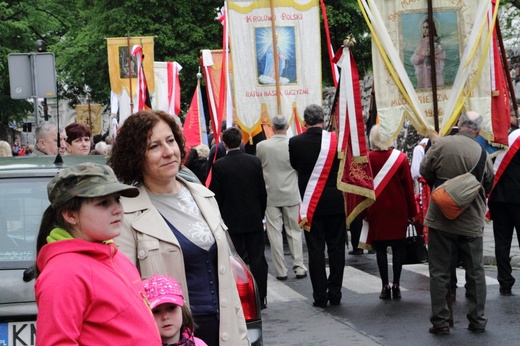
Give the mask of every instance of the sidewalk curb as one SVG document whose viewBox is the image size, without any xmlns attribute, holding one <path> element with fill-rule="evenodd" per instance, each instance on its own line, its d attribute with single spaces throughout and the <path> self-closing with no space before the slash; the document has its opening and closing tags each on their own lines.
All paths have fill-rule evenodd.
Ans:
<svg viewBox="0 0 520 346">
<path fill-rule="evenodd" d="M 512 267 L 516 269 L 520 269 L 520 256 L 519 254 L 515 254 L 510 257 L 510 263 Z M 494 255 L 484 255 L 483 257 L 484 265 L 495 266 L 496 266 L 496 259 Z"/>
</svg>

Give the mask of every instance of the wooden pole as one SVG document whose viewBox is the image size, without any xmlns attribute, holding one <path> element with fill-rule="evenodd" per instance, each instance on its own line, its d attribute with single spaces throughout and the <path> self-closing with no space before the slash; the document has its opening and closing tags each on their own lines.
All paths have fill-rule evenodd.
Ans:
<svg viewBox="0 0 520 346">
<path fill-rule="evenodd" d="M 515 94 L 514 88 L 511 77 L 509 68 L 509 64 L 507 58 L 507 54 L 504 47 L 503 41 L 499 24 L 498 17 L 495 24 L 496 32 L 502 63 L 507 82 L 508 89 L 513 106 L 515 115 L 515 118 L 519 119 L 517 100 Z"/>
<path fill-rule="evenodd" d="M 282 115 L 281 104 L 280 81 L 279 65 L 277 41 L 276 28 L 275 21 L 274 4 L 274 0 L 270 0 L 271 20 L 272 37 L 274 65 L 275 69 L 275 81 L 277 101 L 277 109 L 278 115 Z"/>
<path fill-rule="evenodd" d="M 439 132 L 438 107 L 437 96 L 436 66 L 435 61 L 435 45 L 434 38 L 435 40 L 434 30 L 436 34 L 436 29 L 435 24 L 433 20 L 433 9 L 432 0 L 428 0 L 428 16 L 429 40 L 431 76 L 431 83 L 433 102 L 433 107 L 434 127 L 436 132 Z"/>
<path fill-rule="evenodd" d="M 130 101 L 130 109 L 131 107 L 130 113 L 134 112 L 133 111 L 133 98 L 132 93 L 133 95 L 132 88 L 132 77 L 131 60 L 132 60 L 130 44 L 130 37 L 128 32 L 127 37 L 127 54 L 128 72 Z"/>
</svg>

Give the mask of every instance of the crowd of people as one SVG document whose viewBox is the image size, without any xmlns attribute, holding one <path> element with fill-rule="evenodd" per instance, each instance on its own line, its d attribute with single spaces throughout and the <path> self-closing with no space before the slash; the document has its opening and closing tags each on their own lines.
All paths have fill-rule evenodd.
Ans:
<svg viewBox="0 0 520 346">
<path fill-rule="evenodd" d="M 74 122 L 70 124 L 65 128 L 59 127 L 55 122 L 49 121 L 42 121 L 36 127 L 34 137 L 34 143 L 26 145 L 20 143 L 19 137 L 15 136 L 12 145 L 5 141 L 0 141 L 0 157 L 21 156 L 71 155 L 102 155 L 108 158 L 112 146 L 113 138 L 107 134 L 103 136 L 99 135 L 92 136 L 89 128 L 85 125 L 80 123 Z"/>
<path fill-rule="evenodd" d="M 510 135 L 510 148 L 493 163 L 476 141 L 483 119 L 478 113 L 470 111 L 460 114 L 457 134 L 440 137 L 434 133 L 415 148 L 411 166 L 405 154 L 382 142 L 378 124 L 370 130 L 368 159 L 374 176 L 376 199 L 347 229 L 345 199 L 337 185 L 339 162 L 335 135 L 324 128 L 324 109 L 317 105 L 308 105 L 304 112 L 305 132 L 289 138 L 287 118 L 275 115 L 271 120 L 274 135 L 256 144 L 256 156 L 243 151 L 242 131 L 233 125 L 223 131 L 220 138 L 222 148 L 202 146 L 186 149 L 182 128 L 169 114 L 161 111 L 144 110 L 131 115 L 119 129 L 116 142 L 110 143 L 97 138 L 95 146 L 88 127 L 74 122 L 63 129 L 51 122 L 43 122 L 37 126 L 33 156 L 52 155 L 90 155 L 94 151 L 107 157 L 107 165 L 85 163 L 62 170 L 48 185 L 49 206 L 43 216 L 37 240 L 37 278 L 35 289 L 39 311 L 37 334 L 39 344 L 88 343 L 102 335 L 116 342 L 173 345 L 249 345 L 247 327 L 233 272 L 230 251 L 234 249 L 251 270 L 257 286 L 262 309 L 267 308 L 268 264 L 265 257 L 266 233 L 277 280 L 285 281 L 291 269 L 298 280 L 310 277 L 313 305 L 318 308 L 341 304 L 348 230 L 353 234 L 351 255 L 361 255 L 365 249 L 375 253 L 381 281 L 380 299 L 401 299 L 400 281 L 405 255 L 406 229 L 411 222 L 428 230 L 432 334 L 449 334 L 452 315 L 448 297 L 453 284 L 455 264 L 460 262 L 466 271 L 466 296 L 468 300 L 468 329 L 474 332 L 484 332 L 487 321 L 485 314 L 486 287 L 484 278 L 482 233 L 488 194 L 490 214 L 493 218 L 500 294 L 510 295 L 514 283 L 509 258 L 513 229 L 520 227 L 520 220 L 515 210 L 520 182 L 516 175 L 519 163 L 520 129 Z M 434 201 L 428 200 L 426 210 L 420 211 L 417 195 L 428 194 L 446 180 L 472 170 L 477 166 L 482 188 L 481 193 L 460 216 L 453 220 L 446 218 Z M 0 150 L 13 155 L 20 152 L 19 139 L 13 145 L 0 141 Z M 191 166 L 197 179 L 188 181 L 178 173 Z M 284 244 L 288 244 L 292 265 L 289 269 L 284 253 Z M 73 261 L 75 270 L 65 277 L 62 268 Z M 388 247 L 392 253 L 392 282 L 388 270 Z M 303 259 L 303 236 L 308 252 L 308 269 Z"/>
</svg>

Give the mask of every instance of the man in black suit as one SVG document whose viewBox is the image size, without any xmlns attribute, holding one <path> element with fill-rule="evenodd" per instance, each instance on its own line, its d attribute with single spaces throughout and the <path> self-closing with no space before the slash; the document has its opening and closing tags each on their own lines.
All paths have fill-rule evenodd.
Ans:
<svg viewBox="0 0 520 346">
<path fill-rule="evenodd" d="M 267 200 L 267 194 L 264 181 L 261 162 L 259 158 L 241 151 L 242 135 L 238 128 L 232 127 L 225 130 L 222 135 L 223 142 L 228 154 L 214 162 L 212 166 L 212 180 L 209 188 L 214 192 L 224 221 L 227 225 L 229 234 L 238 253 L 245 262 L 249 264 L 252 273 L 258 286 L 259 292 L 263 309 L 266 303 L 268 266 L 264 253 L 265 247 L 263 221 Z"/>
<path fill-rule="evenodd" d="M 306 132 L 291 138 L 289 142 L 290 161 L 292 166 L 298 173 L 298 181 L 300 193 L 303 201 L 300 205 L 301 226 L 306 230 L 305 235 L 309 258 L 309 272 L 313 290 L 314 306 L 325 308 L 329 302 L 333 305 L 339 305 L 342 297 L 341 293 L 345 261 L 346 223 L 345 207 L 343 195 L 336 187 L 336 183 L 339 166 L 336 150 L 336 144 L 335 134 L 324 131 L 324 113 L 322 107 L 315 105 L 308 105 L 304 111 L 304 117 Z M 328 254 L 330 273 L 327 279 L 325 257 L 325 244 Z"/>
</svg>

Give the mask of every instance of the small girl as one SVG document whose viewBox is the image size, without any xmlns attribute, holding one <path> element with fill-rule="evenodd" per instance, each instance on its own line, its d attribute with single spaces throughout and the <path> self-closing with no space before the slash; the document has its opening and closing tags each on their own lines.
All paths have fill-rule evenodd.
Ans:
<svg viewBox="0 0 520 346">
<path fill-rule="evenodd" d="M 194 321 L 188 306 L 184 304 L 183 296 L 181 287 L 175 279 L 171 277 L 162 275 L 154 275 L 144 281 L 144 289 L 162 339 L 163 346 L 208 346 L 205 342 L 193 335 L 194 327 L 195 329 Z"/>
<path fill-rule="evenodd" d="M 38 307 L 36 337 L 38 346 L 56 345 L 161 345 L 161 339 L 143 293 L 142 281 L 136 267 L 118 249 L 111 240 L 120 234 L 123 211 L 119 196 L 136 197 L 139 192 L 137 188 L 119 183 L 111 168 L 107 166 L 93 163 L 84 163 L 61 170 L 48 185 L 48 196 L 51 204 L 44 213 L 37 240 L 37 279 L 35 285 L 36 302 Z"/>
</svg>

